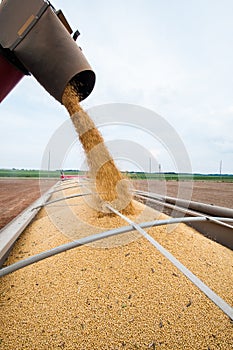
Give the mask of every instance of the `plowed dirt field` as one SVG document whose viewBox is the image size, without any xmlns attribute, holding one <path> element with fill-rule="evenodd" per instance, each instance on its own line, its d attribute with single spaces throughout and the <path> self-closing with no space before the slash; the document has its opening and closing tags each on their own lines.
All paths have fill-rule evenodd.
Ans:
<svg viewBox="0 0 233 350">
<path fill-rule="evenodd" d="M 41 195 L 41 191 L 38 179 L 22 179 L 2 178 L 0 181 L 0 229 L 8 223 Z M 210 204 L 233 208 L 233 183 L 216 182 L 206 181 L 197 181 L 193 183 L 192 200 Z M 149 190 L 157 193 L 175 197 L 177 196 L 180 183 L 176 181 L 171 181 L 163 182 L 154 180 L 148 181 L 142 180 L 140 181 L 136 180 L 132 182 L 134 187 L 137 189 L 145 190 Z M 188 180 L 187 182 L 182 182 L 182 190 L 179 196 L 186 198 L 185 195 L 189 191 L 191 184 Z M 43 182 L 43 192 L 49 189 L 57 180 L 49 179 Z"/>
<path fill-rule="evenodd" d="M 14 218 L 18 215 L 32 203 L 42 195 L 40 187 L 39 179 L 22 179 L 2 178 L 0 181 L 0 229 L 2 228 Z M 43 182 L 43 187 L 42 191 L 43 193 L 47 190 L 54 184 L 58 181 L 56 180 L 47 180 Z"/>
</svg>

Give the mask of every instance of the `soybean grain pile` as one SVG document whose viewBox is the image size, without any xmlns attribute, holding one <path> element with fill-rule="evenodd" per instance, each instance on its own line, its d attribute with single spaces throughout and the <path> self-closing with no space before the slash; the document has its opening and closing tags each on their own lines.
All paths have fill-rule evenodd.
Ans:
<svg viewBox="0 0 233 350">
<path fill-rule="evenodd" d="M 229 318 L 202 293 L 148 242 L 142 237 L 138 236 L 128 242 L 123 240 L 116 245 L 110 245 L 101 248 L 93 245 L 80 247 L 63 253 L 22 269 L 2 278 L 0 288 L 1 302 L 0 322 L 1 328 L 0 349 L 16 350 L 28 350 L 37 349 L 44 350 L 57 349 L 81 350 L 138 349 L 179 349 L 210 350 L 221 349 L 228 350 L 232 348 L 233 326 Z M 82 237 L 84 220 L 89 227 L 84 234 L 89 235 L 96 232 L 126 225 L 122 219 L 106 215 L 100 218 L 97 212 L 86 204 L 83 197 L 68 199 L 65 204 L 50 204 L 50 212 L 43 208 L 36 218 L 24 232 L 16 244 L 7 262 L 7 266 L 16 261 L 67 242 L 71 239 L 64 233 L 72 229 L 77 238 Z M 180 224 L 169 233 L 166 227 L 151 228 L 147 231 L 153 237 L 227 302 L 232 306 L 233 268 L 233 252 L 215 242 L 209 240 L 184 224 Z M 135 221 L 148 221 L 165 218 L 163 215 L 134 201 L 137 214 L 128 216 Z M 55 192 L 52 199 L 77 193 L 80 187 Z M 72 217 L 76 217 L 76 223 L 72 224 Z M 67 187 L 67 183 L 56 188 Z"/>
<path fill-rule="evenodd" d="M 124 214 L 129 214 L 133 213 L 134 209 L 132 204 L 131 197 L 128 187 L 128 181 L 126 181 L 118 170 L 104 143 L 103 138 L 90 117 L 82 108 L 79 103 L 79 99 L 76 88 L 70 83 L 65 89 L 62 101 L 69 113 L 74 126 L 85 151 L 89 168 L 90 177 L 95 181 L 96 191 L 98 194 L 98 199 L 93 205 L 100 211 L 104 211 L 102 204 L 106 201 L 111 203 L 116 209 L 121 210 Z"/>
<path fill-rule="evenodd" d="M 68 251 L 24 268 L 2 278 L 0 288 L 1 301 L 0 306 L 0 349 L 16 350 L 39 350 L 62 349 L 74 350 L 161 349 L 228 350 L 232 348 L 233 340 L 233 326 L 231 320 L 147 241 L 137 233 L 132 232 Z M 102 138 L 92 121 L 79 105 L 77 96 L 72 86 L 68 86 L 63 97 L 63 102 L 69 112 L 87 156 L 91 177 L 94 181 L 98 199 L 92 207 L 84 197 L 70 198 L 43 208 L 17 241 L 5 265 L 7 265 L 43 251 L 82 237 L 126 225 L 122 218 L 114 215 L 99 215 L 104 201 L 110 202 L 113 206 L 127 214 L 130 219 L 137 222 L 165 219 L 164 215 L 131 199 L 127 183 L 122 178 L 105 146 Z M 228 303 L 232 306 L 233 268 L 233 252 L 201 235 L 183 224 L 178 225 L 168 232 L 166 227 L 149 228 L 147 232 L 161 244 Z M 73 182 L 71 187 L 67 189 L 67 184 L 58 184 L 51 200 L 82 192 L 87 183 L 79 184 Z"/>
</svg>

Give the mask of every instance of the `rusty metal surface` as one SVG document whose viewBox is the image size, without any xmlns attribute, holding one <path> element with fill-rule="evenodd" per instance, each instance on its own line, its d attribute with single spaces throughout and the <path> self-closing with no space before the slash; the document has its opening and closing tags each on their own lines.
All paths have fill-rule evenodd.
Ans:
<svg viewBox="0 0 233 350">
<path fill-rule="evenodd" d="M 82 52 L 63 25 L 50 8 L 48 9 L 30 32 L 16 48 L 15 53 L 28 69 L 45 89 L 60 102 L 66 85 L 74 76 L 80 83 L 80 93 L 83 99 L 87 97 L 93 89 L 95 81 L 95 75 Z"/>
<path fill-rule="evenodd" d="M 75 42 L 52 8 L 48 3 L 42 0 L 6 0 L 0 7 L 0 44 L 5 48 L 11 48 L 16 56 L 26 68 L 51 95 L 60 102 L 62 102 L 62 95 L 67 84 L 71 79 L 75 80 L 79 95 L 81 100 L 85 99 L 93 90 L 95 82 L 95 75 L 81 50 Z"/>
<path fill-rule="evenodd" d="M 18 33 L 24 24 L 27 22 L 31 15 L 36 16 L 40 9 L 45 3 L 43 0 L 35 0 L 31 1 L 27 0 L 6 0 L 0 4 L 0 42 L 4 48 L 10 48 L 14 43 L 18 37 Z"/>
</svg>

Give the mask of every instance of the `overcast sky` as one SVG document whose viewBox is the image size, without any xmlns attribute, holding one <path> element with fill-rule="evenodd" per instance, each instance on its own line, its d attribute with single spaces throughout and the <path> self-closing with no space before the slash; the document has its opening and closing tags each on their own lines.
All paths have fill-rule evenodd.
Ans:
<svg viewBox="0 0 233 350">
<path fill-rule="evenodd" d="M 233 6 L 233 0 L 91 0 L 82 1 L 64 0 L 51 1 L 55 7 L 62 9 L 73 29 L 78 29 L 81 33 L 78 42 L 96 74 L 96 84 L 93 92 L 82 104 L 85 109 L 108 103 L 124 103 L 135 104 L 152 110 L 166 120 L 176 131 L 183 142 L 191 160 L 192 172 L 217 173 L 222 159 L 222 173 L 233 173 Z M 69 118 L 66 110 L 45 91 L 33 77 L 25 77 L 0 105 L 0 145 L 1 149 L 0 168 L 35 168 L 40 169 L 42 156 L 49 141 L 56 130 Z M 167 171 L 176 170 L 168 160 L 160 145 L 156 145 L 144 140 L 142 135 L 140 142 L 156 156 L 157 163 L 162 165 L 162 170 Z M 133 131 L 122 126 L 115 129 L 114 136 L 110 127 L 101 131 L 108 142 L 122 136 L 134 140 Z M 77 168 L 80 163 L 73 160 L 77 153 L 77 159 L 83 160 L 82 150 L 77 143 L 64 163 L 64 167 Z M 158 170 L 154 164 L 154 171 Z M 134 137 L 139 140 L 138 134 Z"/>
</svg>

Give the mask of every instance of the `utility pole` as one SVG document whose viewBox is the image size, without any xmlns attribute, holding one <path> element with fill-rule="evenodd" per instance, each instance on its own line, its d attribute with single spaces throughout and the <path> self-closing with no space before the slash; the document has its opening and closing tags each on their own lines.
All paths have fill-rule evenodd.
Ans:
<svg viewBox="0 0 233 350">
<path fill-rule="evenodd" d="M 219 171 L 220 177 L 222 174 L 222 160 L 220 160 L 220 164 Z"/>
<path fill-rule="evenodd" d="M 159 162 L 158 167 L 158 177 L 160 180 L 161 174 L 161 165 Z"/>
<path fill-rule="evenodd" d="M 49 178 L 50 166 L 50 151 L 49 149 L 48 160 L 48 175 L 47 175 Z"/>
<path fill-rule="evenodd" d="M 150 156 L 149 159 L 149 173 L 152 173 L 152 160 Z"/>
<path fill-rule="evenodd" d="M 222 160 L 220 160 L 219 175 L 220 173 L 220 181 L 222 181 Z"/>
</svg>

